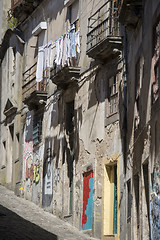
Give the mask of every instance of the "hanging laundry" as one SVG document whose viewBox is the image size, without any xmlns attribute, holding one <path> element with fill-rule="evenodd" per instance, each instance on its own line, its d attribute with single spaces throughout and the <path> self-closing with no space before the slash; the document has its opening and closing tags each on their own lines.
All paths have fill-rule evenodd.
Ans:
<svg viewBox="0 0 160 240">
<path fill-rule="evenodd" d="M 53 63 L 55 59 L 56 51 L 56 46 L 55 42 L 51 44 L 51 48 L 50 57 L 50 67 L 53 67 Z"/>
<path fill-rule="evenodd" d="M 72 59 L 74 57 L 76 57 L 76 52 L 75 37 L 75 25 L 73 24 L 70 30 L 69 35 L 70 39 L 71 51 L 71 55 Z"/>
<path fill-rule="evenodd" d="M 80 53 L 80 30 L 78 29 L 75 33 L 75 42 L 77 53 Z"/>
<path fill-rule="evenodd" d="M 38 53 L 38 59 L 37 63 L 36 76 L 36 82 L 39 82 L 43 80 L 43 74 L 44 60 L 44 48 L 42 45 L 40 48 L 39 46 Z"/>
<path fill-rule="evenodd" d="M 71 56 L 70 54 L 71 52 L 70 47 L 70 43 L 69 32 L 67 32 L 66 35 L 65 39 L 66 41 L 66 55 L 65 57 L 66 63 Z"/>
<path fill-rule="evenodd" d="M 44 60 L 43 69 L 45 70 L 47 66 L 46 65 L 47 56 L 48 48 L 47 44 L 43 46 L 44 48 Z"/>
<path fill-rule="evenodd" d="M 55 44 L 56 46 L 55 59 L 55 63 L 57 64 L 59 56 L 58 57 L 59 53 L 59 40 L 56 40 Z"/>
<path fill-rule="evenodd" d="M 62 61 L 62 66 L 63 68 L 66 64 L 67 63 L 66 58 L 66 49 L 67 51 L 66 46 L 66 35 L 64 35 L 63 38 L 63 48 Z"/>
<path fill-rule="evenodd" d="M 46 68 L 50 68 L 51 66 L 50 61 L 50 57 L 51 51 L 52 41 L 49 41 L 47 45 L 47 50 L 46 63 Z"/>
<path fill-rule="evenodd" d="M 62 59 L 63 47 L 63 38 L 60 38 L 60 39 L 56 41 L 56 61 L 55 61 L 58 66 L 62 65 L 61 64 Z"/>
</svg>

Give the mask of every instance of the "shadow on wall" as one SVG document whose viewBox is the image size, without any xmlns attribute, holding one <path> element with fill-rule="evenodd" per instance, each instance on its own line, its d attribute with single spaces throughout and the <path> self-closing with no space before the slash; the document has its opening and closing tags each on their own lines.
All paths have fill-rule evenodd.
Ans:
<svg viewBox="0 0 160 240">
<path fill-rule="evenodd" d="M 51 138 L 49 137 L 45 139 L 44 154 L 43 171 L 43 182 L 42 199 L 42 207 L 46 207 L 50 209 L 51 208 L 52 210 L 52 206 L 53 192 L 53 141 L 55 141 Z"/>
<path fill-rule="evenodd" d="M 27 28 L 27 32 L 25 36 L 25 40 L 27 43 L 32 36 L 32 32 L 40 22 L 46 21 L 48 18 L 49 22 L 51 22 L 57 19 L 57 16 L 60 16 L 64 7 L 64 1 L 62 0 L 58 0 L 54 1 L 49 1 L 49 4 L 46 4 L 46 1 L 42 1 L 42 2 L 38 8 L 38 10 L 37 14 L 34 15 L 34 22 L 33 19 L 30 20 L 32 25 L 31 26 Z"/>
</svg>

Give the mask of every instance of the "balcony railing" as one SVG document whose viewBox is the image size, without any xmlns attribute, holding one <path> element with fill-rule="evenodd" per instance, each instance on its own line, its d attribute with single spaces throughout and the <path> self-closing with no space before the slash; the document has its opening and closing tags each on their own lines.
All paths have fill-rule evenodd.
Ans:
<svg viewBox="0 0 160 240">
<path fill-rule="evenodd" d="M 106 39 L 111 37 L 112 38 L 114 37 L 115 39 L 120 36 L 120 30 L 118 20 L 118 5 L 114 2 L 110 0 L 109 0 L 96 11 L 88 20 L 88 25 L 87 44 L 87 55 L 91 49 L 98 45 Z"/>
<path fill-rule="evenodd" d="M 36 82 L 36 73 L 37 63 L 36 63 L 33 65 L 23 73 L 23 86 L 22 88 L 23 102 L 27 104 L 28 105 L 39 105 L 39 100 L 44 100 L 45 97 L 46 99 L 47 93 L 47 71 L 44 71 L 43 76 L 43 80 L 40 82 Z"/>
</svg>

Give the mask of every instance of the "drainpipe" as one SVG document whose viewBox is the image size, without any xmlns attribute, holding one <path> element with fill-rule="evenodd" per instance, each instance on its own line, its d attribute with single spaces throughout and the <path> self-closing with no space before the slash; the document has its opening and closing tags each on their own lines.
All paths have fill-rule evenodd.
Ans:
<svg viewBox="0 0 160 240">
<path fill-rule="evenodd" d="M 124 110 L 124 114 L 123 118 L 124 116 L 123 123 L 123 128 L 126 134 L 127 126 L 127 39 L 126 26 L 124 29 L 124 30 L 123 47 L 124 45 L 124 58 L 123 73 L 123 88 L 124 100 L 123 104 Z"/>
<path fill-rule="evenodd" d="M 123 50 L 124 48 L 123 55 L 123 98 L 124 96 L 123 103 L 123 112 L 124 110 L 123 119 L 122 127 L 123 135 L 123 150 L 124 166 L 124 170 L 126 173 L 127 161 L 127 154 L 126 156 L 127 150 L 127 36 L 126 27 L 124 27 L 123 45 Z"/>
</svg>

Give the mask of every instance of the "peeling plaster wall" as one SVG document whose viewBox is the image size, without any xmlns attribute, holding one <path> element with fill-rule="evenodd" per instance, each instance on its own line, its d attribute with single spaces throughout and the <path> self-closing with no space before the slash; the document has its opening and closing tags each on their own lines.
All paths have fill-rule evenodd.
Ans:
<svg viewBox="0 0 160 240">
<path fill-rule="evenodd" d="M 4 56 L 2 60 L 1 69 L 2 76 L 1 77 L 1 120 L 1 127 L 0 125 L 2 135 L 1 136 L 1 154 L 2 152 L 1 161 L 1 183 L 16 191 L 19 187 L 20 182 L 22 177 L 22 169 L 21 171 L 22 163 L 22 159 L 20 159 L 20 154 L 21 150 L 20 149 L 19 142 L 21 138 L 21 115 L 16 113 L 21 110 L 22 102 L 22 87 L 21 89 L 22 84 L 21 82 L 22 76 L 21 74 L 23 61 L 22 57 L 23 53 L 23 45 L 18 38 L 15 33 L 11 32 L 10 36 L 8 38 L 8 46 L 5 51 Z M 15 56 L 13 53 L 13 49 L 16 45 Z M 11 107 L 15 107 L 15 112 L 9 111 L 13 108 Z M 16 66 L 18 68 L 16 72 L 15 70 Z M 11 112 L 5 115 L 4 112 L 6 113 Z"/>
</svg>

